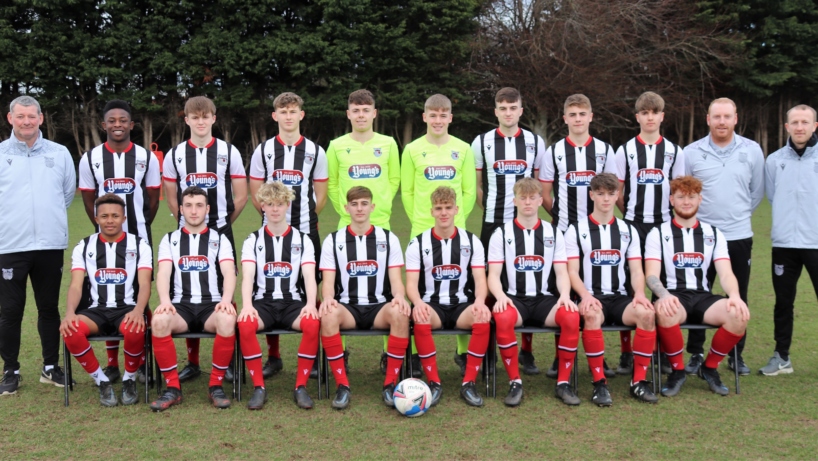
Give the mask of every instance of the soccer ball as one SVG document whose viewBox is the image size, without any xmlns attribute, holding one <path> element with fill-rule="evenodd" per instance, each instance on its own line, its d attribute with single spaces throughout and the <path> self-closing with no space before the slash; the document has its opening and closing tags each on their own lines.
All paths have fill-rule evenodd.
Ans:
<svg viewBox="0 0 818 461">
<path fill-rule="evenodd" d="M 396 387 L 393 394 L 394 401 L 394 405 L 398 412 L 408 417 L 414 417 L 423 415 L 430 407 L 432 398 L 430 389 L 426 383 L 419 379 L 413 378 L 409 378 L 400 382 Z"/>
</svg>

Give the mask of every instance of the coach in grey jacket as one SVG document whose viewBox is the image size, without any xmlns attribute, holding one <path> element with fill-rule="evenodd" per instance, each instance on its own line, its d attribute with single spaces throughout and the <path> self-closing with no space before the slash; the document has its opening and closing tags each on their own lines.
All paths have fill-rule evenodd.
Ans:
<svg viewBox="0 0 818 461">
<path fill-rule="evenodd" d="M 3 377 L 0 383 L 0 395 L 15 394 L 20 382 L 18 355 L 20 348 L 21 327 L 26 301 L 27 280 L 30 275 L 38 312 L 38 329 L 41 341 L 44 366 L 39 381 L 62 387 L 65 380 L 63 372 L 59 367 L 59 338 L 60 315 L 58 307 L 64 252 L 68 245 L 67 207 L 71 204 L 76 188 L 76 175 L 72 158 L 65 147 L 44 139 L 39 128 L 44 120 L 38 102 L 30 96 L 21 96 L 12 101 L 7 119 L 13 126 L 12 136 L 0 144 L 0 267 L 2 274 L 0 281 L 0 354 L 4 362 Z"/>
<path fill-rule="evenodd" d="M 732 269 L 738 281 L 741 300 L 748 304 L 748 295 L 753 237 L 751 221 L 752 213 L 762 201 L 764 194 L 764 155 L 758 143 L 734 133 L 738 118 L 735 103 L 727 98 L 718 98 L 711 103 L 706 118 L 711 134 L 685 147 L 686 171 L 703 182 L 702 201 L 698 215 L 701 220 L 714 226 L 723 232 L 727 240 Z M 685 370 L 689 373 L 696 373 L 703 360 L 703 347 L 705 335 L 703 330 L 690 330 L 687 349 L 692 356 Z M 738 359 L 731 353 L 728 364 L 732 370 L 738 365 L 739 374 L 746 375 L 750 373 L 741 356 L 747 335 L 738 344 Z M 707 275 L 711 287 L 715 277 L 715 270 L 711 270 Z"/>
<path fill-rule="evenodd" d="M 816 126 L 816 111 L 808 105 L 798 105 L 788 111 L 785 127 L 790 137 L 786 145 L 769 156 L 766 163 L 766 189 L 768 199 L 772 205 L 772 276 L 775 295 L 774 324 L 775 352 L 769 363 L 758 371 L 763 375 L 772 376 L 793 371 L 789 355 L 793 330 L 793 312 L 798 280 L 805 265 L 817 294 L 818 292 L 818 203 L 815 199 L 815 185 L 818 181 L 818 138 L 815 134 Z"/>
</svg>

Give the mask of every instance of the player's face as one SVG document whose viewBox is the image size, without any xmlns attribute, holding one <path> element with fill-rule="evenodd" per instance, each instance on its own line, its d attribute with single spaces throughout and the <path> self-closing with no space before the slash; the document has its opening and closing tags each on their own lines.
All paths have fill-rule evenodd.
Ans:
<svg viewBox="0 0 818 461">
<path fill-rule="evenodd" d="M 211 113 L 193 113 L 186 115 L 185 120 L 186 124 L 190 127 L 191 133 L 198 137 L 207 137 L 212 135 L 212 127 L 216 120 L 216 115 Z"/>
<path fill-rule="evenodd" d="M 346 211 L 350 214 L 351 220 L 356 223 L 361 224 L 365 223 L 369 221 L 369 217 L 375 206 L 371 198 L 363 198 L 350 201 L 345 206 Z"/>
<path fill-rule="evenodd" d="M 278 224 L 286 220 L 286 213 L 289 207 L 289 202 L 274 201 L 271 203 L 261 205 L 267 219 L 271 223 Z"/>
<path fill-rule="evenodd" d="M 39 134 L 39 128 L 43 121 L 43 115 L 38 113 L 37 106 L 23 106 L 17 103 L 11 112 L 7 114 L 7 120 L 12 125 L 15 136 L 20 140 L 26 142 L 36 139 Z"/>
<path fill-rule="evenodd" d="M 670 195 L 670 202 L 675 214 L 684 219 L 690 219 L 696 216 L 700 204 L 702 200 L 701 194 L 693 193 L 687 193 L 678 189 L 675 193 Z"/>
<path fill-rule="evenodd" d="M 532 217 L 537 215 L 540 206 L 542 206 L 543 200 L 542 196 L 539 193 L 535 194 L 523 195 L 515 196 L 514 201 L 519 216 Z"/>
<path fill-rule="evenodd" d="M 201 225 L 207 217 L 209 212 L 209 206 L 207 203 L 207 198 L 203 196 L 198 195 L 194 196 L 187 196 L 183 197 L 183 202 L 181 208 L 181 212 L 186 224 L 192 227 L 197 227 Z"/>
<path fill-rule="evenodd" d="M 710 129 L 710 133 L 712 138 L 717 141 L 728 140 L 731 138 L 737 123 L 737 114 L 735 109 L 731 103 L 716 103 L 712 105 L 707 116 L 707 123 Z"/>
<path fill-rule="evenodd" d="M 375 119 L 377 115 L 377 111 L 373 105 L 364 105 L 350 104 L 347 111 L 347 116 L 351 123 L 353 131 L 362 132 L 366 132 L 371 130 Z"/>
<path fill-rule="evenodd" d="M 571 134 L 578 135 L 583 135 L 588 133 L 590 124 L 592 120 L 593 115 L 589 107 L 577 106 L 570 106 L 565 112 L 563 118 Z"/>
<path fill-rule="evenodd" d="M 103 204 L 98 207 L 96 211 L 96 221 L 100 228 L 100 231 L 105 238 L 110 241 L 117 237 L 123 228 L 123 224 L 126 220 L 125 211 L 122 206 L 115 204 Z"/>
<path fill-rule="evenodd" d="M 619 194 L 618 190 L 611 191 L 603 189 L 589 192 L 590 197 L 594 204 L 594 208 L 606 213 L 611 211 L 615 205 Z"/>
<path fill-rule="evenodd" d="M 664 117 L 664 112 L 656 112 L 652 110 L 642 110 L 636 114 L 636 119 L 640 126 L 642 132 L 647 133 L 656 133 L 659 129 Z"/>
<path fill-rule="evenodd" d="M 423 120 L 427 125 L 427 133 L 439 136 L 442 136 L 448 134 L 448 127 L 452 120 L 452 114 L 450 111 L 442 110 L 428 110 L 423 113 Z"/>
<path fill-rule="evenodd" d="M 115 108 L 110 110 L 104 115 L 104 119 L 102 123 L 102 127 L 107 134 L 107 138 L 109 141 L 120 142 L 128 141 L 130 138 L 130 133 L 133 128 L 134 124 L 128 112 L 122 109 Z"/>
<path fill-rule="evenodd" d="M 437 203 L 433 205 L 431 213 L 435 220 L 436 225 L 444 228 L 452 225 L 455 216 L 459 210 L 455 203 L 449 202 Z"/>
<path fill-rule="evenodd" d="M 272 114 L 272 118 L 278 123 L 279 132 L 293 133 L 299 131 L 300 121 L 303 120 L 305 113 L 301 108 L 296 105 L 289 105 L 289 106 L 277 108 Z"/>
<path fill-rule="evenodd" d="M 814 119 L 813 111 L 807 110 L 792 110 L 789 115 L 787 123 L 784 125 L 793 142 L 798 145 L 805 145 L 813 135 L 818 125 Z"/>
<path fill-rule="evenodd" d="M 523 113 L 523 109 L 520 101 L 514 102 L 497 102 L 494 112 L 501 127 L 510 128 L 517 126 L 519 122 L 520 118 Z"/>
</svg>

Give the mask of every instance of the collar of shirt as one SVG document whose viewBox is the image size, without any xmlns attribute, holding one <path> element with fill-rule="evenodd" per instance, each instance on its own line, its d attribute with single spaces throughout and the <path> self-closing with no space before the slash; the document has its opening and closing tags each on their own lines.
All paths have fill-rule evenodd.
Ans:
<svg viewBox="0 0 818 461">
<path fill-rule="evenodd" d="M 729 156 L 735 148 L 737 144 L 737 138 L 734 132 L 731 142 L 728 146 L 722 148 L 718 146 L 713 142 L 712 137 L 708 134 L 708 144 L 711 149 L 716 155 L 724 157 L 725 156 Z"/>
<path fill-rule="evenodd" d="M 18 139 L 12 129 L 10 140 L 16 148 L 20 150 L 27 151 L 28 148 L 27 143 Z M 31 152 L 38 151 L 42 145 L 42 141 L 43 137 L 41 129 L 39 130 L 37 139 L 31 148 Z"/>
<path fill-rule="evenodd" d="M 807 143 L 803 148 L 796 148 L 792 142 L 792 138 L 788 138 L 787 145 L 799 156 L 803 156 L 805 152 L 806 152 L 808 148 L 816 146 L 818 143 L 818 136 L 814 132 L 812 136 Z"/>
</svg>

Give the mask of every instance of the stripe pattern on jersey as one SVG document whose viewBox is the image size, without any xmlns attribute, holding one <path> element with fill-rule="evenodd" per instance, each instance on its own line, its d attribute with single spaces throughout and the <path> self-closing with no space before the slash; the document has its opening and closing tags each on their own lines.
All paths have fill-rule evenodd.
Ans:
<svg viewBox="0 0 818 461">
<path fill-rule="evenodd" d="M 137 274 L 140 262 L 146 247 L 142 240 L 134 234 L 126 233 L 120 241 L 109 243 L 100 238 L 100 234 L 94 234 L 84 239 L 77 245 L 81 247 L 81 259 L 90 284 L 91 303 L 88 308 L 104 307 L 109 308 L 135 306 L 139 286 Z M 76 260 L 72 269 L 80 269 L 78 262 Z"/>
<path fill-rule="evenodd" d="M 626 285 L 629 281 L 626 269 L 628 259 L 641 259 L 638 255 L 640 248 L 637 231 L 621 219 L 617 218 L 610 224 L 600 224 L 589 218 L 585 218 L 572 225 L 565 235 L 567 252 L 570 260 L 573 256 L 571 251 L 567 249 L 576 245 L 580 267 L 580 272 L 586 288 L 595 296 L 618 294 L 627 295 Z"/>
<path fill-rule="evenodd" d="M 729 259 L 723 234 L 714 227 L 700 221 L 692 228 L 682 228 L 674 220 L 664 223 L 650 232 L 646 242 L 645 259 L 662 260 L 661 281 L 668 290 L 688 290 L 709 292 L 711 288 L 706 277 L 707 272 L 714 261 L 720 259 Z"/>
<path fill-rule="evenodd" d="M 242 251 L 242 261 L 253 262 L 256 266 L 256 273 L 253 291 L 255 300 L 266 299 L 271 299 L 292 301 L 305 299 L 305 294 L 301 272 L 301 264 L 314 263 L 314 251 L 312 247 L 312 241 L 294 227 L 288 227 L 287 231 L 281 236 L 274 236 L 270 234 L 266 226 L 248 236 Z"/>
<path fill-rule="evenodd" d="M 343 304 L 351 304 L 368 305 L 384 303 L 392 300 L 392 293 L 390 281 L 388 275 L 388 264 L 394 252 L 401 252 L 400 246 L 395 249 L 391 232 L 379 227 L 373 226 L 365 235 L 359 236 L 354 235 L 348 227 L 330 234 L 333 249 L 336 275 L 335 284 L 336 299 Z M 322 266 L 326 264 L 322 255 Z"/>
<path fill-rule="evenodd" d="M 482 243 L 471 233 L 459 228 L 453 238 L 442 239 L 434 235 L 434 227 L 424 232 L 410 243 L 407 253 L 407 272 L 410 259 L 409 252 L 415 252 L 419 262 L 419 270 L 420 274 L 418 288 L 424 302 L 446 305 L 454 305 L 462 303 L 471 303 L 475 300 L 472 269 L 480 269 L 472 265 L 473 260 L 477 261 L 482 265 L 481 258 L 474 259 L 476 250 L 482 254 Z"/>
<path fill-rule="evenodd" d="M 534 229 L 524 229 L 516 219 L 497 229 L 491 239 L 489 254 L 489 263 L 504 263 L 501 279 L 504 292 L 510 295 L 531 297 L 543 295 L 550 296 L 557 296 L 556 277 L 553 270 L 553 263 L 567 263 L 565 257 L 563 235 L 542 219 Z"/>
<path fill-rule="evenodd" d="M 665 222 L 670 220 L 670 208 L 669 203 L 670 181 L 673 177 L 673 171 L 677 161 L 678 147 L 669 141 L 663 138 L 654 145 L 647 145 L 635 138 L 624 145 L 625 165 L 624 199 L 626 204 L 625 220 L 647 223 Z"/>
<path fill-rule="evenodd" d="M 183 229 L 174 231 L 167 234 L 160 246 L 165 245 L 164 249 L 160 250 L 160 262 L 166 257 L 165 250 L 169 249 L 172 266 L 171 278 L 173 282 L 170 290 L 171 302 L 197 304 L 217 302 L 221 301 L 221 291 L 218 282 L 220 272 L 219 255 L 224 254 L 222 248 L 225 244 L 229 245 L 227 238 L 222 236 L 214 229 L 207 228 L 202 234 L 190 234 Z M 232 251 L 227 254 L 232 256 Z"/>
</svg>

